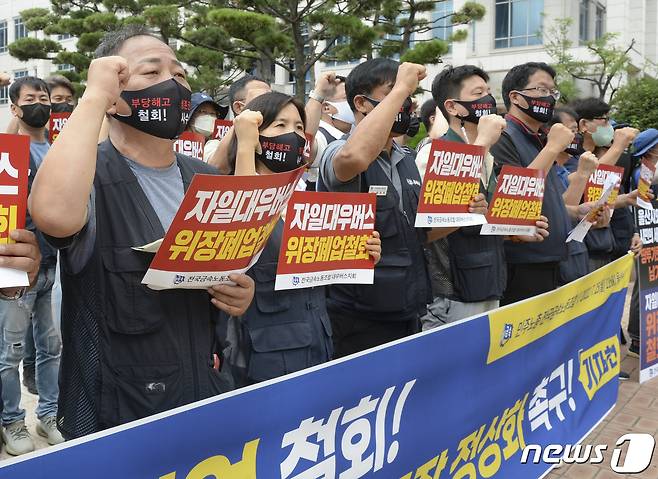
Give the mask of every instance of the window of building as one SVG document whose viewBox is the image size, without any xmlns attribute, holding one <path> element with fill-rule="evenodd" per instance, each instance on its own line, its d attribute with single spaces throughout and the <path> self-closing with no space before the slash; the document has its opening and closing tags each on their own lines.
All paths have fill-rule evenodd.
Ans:
<svg viewBox="0 0 658 479">
<path fill-rule="evenodd" d="M 333 60 L 331 59 L 335 54 L 334 49 L 337 47 L 348 44 L 350 41 L 349 37 L 345 36 L 341 36 L 336 39 L 333 46 L 328 50 L 326 55 L 330 60 L 325 63 L 329 66 L 336 66 L 345 65 L 349 63 L 349 61 L 340 60 Z"/>
<path fill-rule="evenodd" d="M 453 30 L 451 19 L 451 15 L 454 10 L 453 0 L 445 0 L 437 3 L 431 16 L 432 26 L 436 28 L 433 31 L 434 38 L 440 39 L 446 41 L 451 37 Z"/>
<path fill-rule="evenodd" d="M 57 38 L 59 41 L 66 40 L 72 38 L 72 35 L 70 34 L 59 34 L 57 37 Z"/>
<path fill-rule="evenodd" d="M 7 22 L 5 21 L 1 21 L 0 24 L 0 53 L 6 53 L 7 51 L 8 39 L 8 31 Z"/>
<path fill-rule="evenodd" d="M 587 42 L 591 39 L 589 31 L 590 7 L 590 0 L 580 0 L 579 9 L 579 39 L 581 43 Z"/>
<path fill-rule="evenodd" d="M 21 17 L 18 17 L 14 19 L 15 40 L 21 39 L 22 38 L 27 37 L 28 33 L 27 27 L 25 25 Z"/>
<path fill-rule="evenodd" d="M 4 105 L 8 104 L 8 93 L 9 87 L 7 86 L 2 86 L 4 87 L 0 87 L 0 105 Z"/>
<path fill-rule="evenodd" d="M 541 31 L 542 15 L 544 4 L 544 0 L 496 0 L 495 21 L 495 48 L 501 48 L 520 47 L 532 45 L 538 45 L 542 43 Z"/>
<path fill-rule="evenodd" d="M 27 77 L 28 75 L 28 71 L 26 70 L 16 70 L 18 71 L 14 71 L 14 79 L 18 79 L 23 77 Z"/>
<path fill-rule="evenodd" d="M 57 66 L 57 70 L 60 71 L 75 71 L 75 67 L 71 64 L 58 64 Z"/>
<path fill-rule="evenodd" d="M 604 35 L 605 31 L 605 18 L 606 12 L 605 7 L 598 3 L 596 7 L 595 22 L 595 39 L 599 39 Z"/>
</svg>

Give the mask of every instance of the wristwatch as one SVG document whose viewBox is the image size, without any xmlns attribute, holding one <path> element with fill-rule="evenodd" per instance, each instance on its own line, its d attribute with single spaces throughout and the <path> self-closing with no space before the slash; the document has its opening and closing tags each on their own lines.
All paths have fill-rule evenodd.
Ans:
<svg viewBox="0 0 658 479">
<path fill-rule="evenodd" d="M 22 298 L 26 291 L 26 287 L 21 287 L 23 288 L 18 289 L 16 293 L 12 296 L 8 296 L 3 293 L 1 289 L 0 291 L 0 300 L 11 301 L 17 300 L 21 298 Z"/>
<path fill-rule="evenodd" d="M 312 90 L 309 94 L 309 98 L 317 101 L 320 103 L 324 103 L 325 99 L 324 97 L 323 97 L 314 90 Z"/>
</svg>

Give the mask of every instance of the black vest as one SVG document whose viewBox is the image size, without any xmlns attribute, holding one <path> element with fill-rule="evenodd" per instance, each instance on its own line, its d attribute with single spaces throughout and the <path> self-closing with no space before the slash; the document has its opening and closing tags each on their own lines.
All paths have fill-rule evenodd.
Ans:
<svg viewBox="0 0 658 479">
<path fill-rule="evenodd" d="M 246 340 L 247 372 L 246 384 L 266 380 L 329 361 L 333 353 L 331 326 L 326 307 L 326 288 L 322 287 L 275 291 L 275 280 L 280 248 L 283 232 L 283 221 L 279 220 L 258 261 L 247 273 L 255 280 L 256 289 L 254 301 L 241 319 Z"/>
<path fill-rule="evenodd" d="M 426 231 L 414 227 L 421 186 L 421 179 L 412 155 L 407 155 L 397 165 L 402 187 L 402 212 L 399 207 L 400 198 L 393 184 L 377 161 L 373 162 L 366 171 L 361 174 L 361 192 L 368 192 L 370 185 L 387 186 L 387 195 L 377 197 L 376 221 L 375 228 L 380 234 L 382 245 L 382 258 L 375 268 L 373 285 L 332 285 L 329 289 L 327 303 L 329 311 L 344 316 L 357 317 L 377 321 L 414 321 L 426 311 L 426 305 L 432 300 L 423 246 L 426 241 Z M 318 179 L 318 191 L 328 191 L 320 175 Z"/>
<path fill-rule="evenodd" d="M 542 214 L 548 218 L 549 226 L 549 236 L 543 242 L 533 243 L 505 244 L 506 259 L 510 263 L 541 263 L 558 262 L 567 258 L 567 251 L 566 240 L 571 222 L 564 204 L 560 187 L 560 180 L 553 166 L 546 175 Z M 520 126 L 511 119 L 507 119 L 507 126 L 503 133 L 511 139 L 521 159 L 522 166 L 527 167 L 535 158 L 543 147 Z"/>
<path fill-rule="evenodd" d="M 98 149 L 95 180 L 96 239 L 92 256 L 82 271 L 75 275 L 62 270 L 62 324 L 63 350 L 60 379 L 59 426 L 66 438 L 78 437 L 221 393 L 231 388 L 232 380 L 228 374 L 212 368 L 212 354 L 220 351 L 213 329 L 221 314 L 210 302 L 209 294 L 203 290 L 177 290 L 153 291 L 140 283 L 154 255 L 133 251 L 131 247 L 146 244 L 164 236 L 164 231 L 154 210 L 127 163 L 107 140 Z M 195 173 L 217 174 L 215 169 L 197 160 L 176 154 L 185 189 Z"/>
</svg>

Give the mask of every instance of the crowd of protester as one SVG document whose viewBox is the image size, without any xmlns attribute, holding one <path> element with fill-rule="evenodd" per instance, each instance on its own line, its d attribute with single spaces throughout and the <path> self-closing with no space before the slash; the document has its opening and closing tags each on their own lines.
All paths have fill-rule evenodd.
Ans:
<svg viewBox="0 0 658 479">
<path fill-rule="evenodd" d="M 34 450 L 21 402 L 20 363 L 25 387 L 38 396 L 36 432 L 55 444 L 251 384 L 293 372 L 554 290 L 642 246 L 632 215 L 637 197 L 637 166 L 641 158 L 658 161 L 658 130 L 640 131 L 610 118 L 610 105 L 592 97 L 561 105 L 553 68 L 542 62 L 513 66 L 502 82 L 503 105 L 497 105 L 486 72 L 474 65 L 447 67 L 432 80 L 431 98 L 418 107 L 413 99 L 427 73 L 425 66 L 376 57 L 357 65 L 346 78 L 328 72 L 318 78 L 306 104 L 273 89 L 264 79 L 246 74 L 230 86 L 225 107 L 203 92 L 191 93 L 184 68 L 166 42 L 141 27 L 133 26 L 105 35 L 89 68 L 84 94 L 77 100 L 74 86 L 63 77 L 16 79 L 9 88 L 13 119 L 6 132 L 30 136 L 29 216 L 26 229 L 12 232 L 15 243 L 0 246 L 0 265 L 28 271 L 32 287 L 0 289 L 0 371 L 2 399 L 2 438 L 8 453 L 16 456 Z M 280 219 L 256 264 L 245 274 L 231 274 L 231 283 L 207 289 L 154 291 L 140 284 L 153 256 L 132 249 L 163 237 L 180 205 L 186 188 L 196 173 L 248 176 L 290 171 L 304 165 L 305 134 L 315 137 L 302 186 L 309 191 L 366 192 L 378 187 L 375 229 L 366 247 L 375 264 L 373 285 L 339 285 L 284 291 L 274 289 L 283 224 Z M 485 214 L 504 164 L 542 170 L 546 179 L 542 213 L 533 236 L 481 236 L 480 226 L 423 229 L 414 227 L 422 181 L 434 138 L 482 146 L 485 153 L 479 192 L 470 203 L 470 212 Z M 582 201 L 587 180 L 600 164 L 624 167 L 621 190 L 613 206 L 597 212 L 596 223 L 584 242 L 565 242 L 569 232 L 594 206 Z M 186 129 L 206 138 L 203 162 L 172 151 L 172 143 Z M 166 116 L 143 120 L 130 107 L 131 101 L 151 97 L 171 97 Z M 71 112 L 67 125 L 52 144 L 47 140 L 50 112 Z M 271 143 L 288 145 L 294 153 L 281 162 L 265 151 Z M 215 119 L 234 118 L 234 125 L 221 140 L 213 138 Z M 638 315 L 630 314 L 630 352 L 639 352 Z M 409 145 L 422 123 L 428 135 L 414 149 Z"/>
</svg>

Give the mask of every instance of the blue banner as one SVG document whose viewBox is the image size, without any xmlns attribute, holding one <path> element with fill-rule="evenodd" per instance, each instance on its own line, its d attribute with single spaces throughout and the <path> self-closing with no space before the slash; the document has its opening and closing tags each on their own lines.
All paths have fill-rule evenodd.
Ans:
<svg viewBox="0 0 658 479">
<path fill-rule="evenodd" d="M 616 405 L 620 358 L 619 329 L 633 258 L 631 254 L 561 289 L 492 312 L 311 369 L 194 404 L 0 464 L 0 478 L 189 479 L 264 479 L 356 479 L 364 477 L 412 479 L 465 478 L 534 478 L 542 476 L 551 466 L 529 457 L 524 465 L 521 460 L 526 445 L 576 444 Z"/>
</svg>

